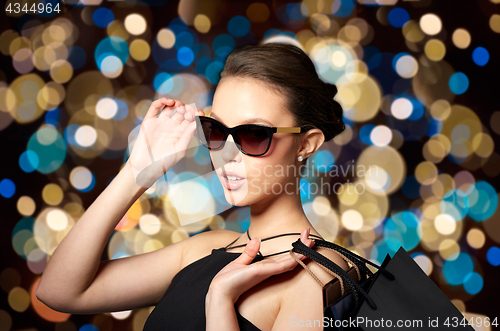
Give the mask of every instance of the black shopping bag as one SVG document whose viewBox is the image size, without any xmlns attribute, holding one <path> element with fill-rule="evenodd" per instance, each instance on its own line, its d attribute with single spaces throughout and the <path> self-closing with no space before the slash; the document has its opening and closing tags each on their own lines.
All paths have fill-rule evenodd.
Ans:
<svg viewBox="0 0 500 331">
<path fill-rule="evenodd" d="M 293 243 L 291 251 L 304 255 L 331 271 L 336 277 L 333 281 L 323 287 L 324 301 L 324 330 L 374 330 L 395 329 L 418 330 L 445 330 L 460 329 L 474 331 L 462 314 L 432 280 L 424 272 L 402 246 L 391 258 L 388 254 L 380 266 L 336 244 L 322 240 L 315 240 L 315 244 L 312 249 L 303 244 L 300 239 Z M 334 250 L 345 260 L 350 262 L 353 266 L 347 272 L 330 260 L 316 251 L 317 247 L 322 247 Z M 340 297 L 332 302 L 328 300 L 327 290 L 334 291 L 338 292 L 344 290 Z M 377 273 L 372 273 L 367 267 L 367 263 L 377 268 Z M 356 268 L 357 280 L 352 277 L 355 273 L 350 271 Z"/>
</svg>

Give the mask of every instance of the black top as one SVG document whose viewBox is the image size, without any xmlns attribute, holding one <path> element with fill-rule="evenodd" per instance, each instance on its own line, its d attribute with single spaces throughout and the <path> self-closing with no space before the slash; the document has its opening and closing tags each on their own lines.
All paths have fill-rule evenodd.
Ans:
<svg viewBox="0 0 500 331">
<path fill-rule="evenodd" d="M 155 307 L 149 316 L 144 326 L 143 331 L 200 330 L 206 330 L 205 301 L 205 297 L 212 280 L 219 271 L 229 263 L 238 257 L 242 253 L 227 252 L 228 249 L 244 246 L 246 244 L 230 247 L 238 238 L 225 247 L 215 249 L 208 255 L 186 266 L 175 275 L 170 285 L 162 298 Z M 241 331 L 261 331 L 257 327 L 239 313 L 235 305 L 235 310 L 239 325 Z M 260 252 L 251 263 L 259 261 L 266 257 L 288 252 L 289 250 L 264 256 Z M 263 241 L 286 235 L 300 235 L 300 233 L 288 233 L 262 239 Z"/>
</svg>

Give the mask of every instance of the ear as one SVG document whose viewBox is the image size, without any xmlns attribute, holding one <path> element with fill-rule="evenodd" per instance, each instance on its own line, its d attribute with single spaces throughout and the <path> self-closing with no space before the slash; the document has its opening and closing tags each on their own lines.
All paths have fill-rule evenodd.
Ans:
<svg viewBox="0 0 500 331">
<path fill-rule="evenodd" d="M 306 132 L 304 136 L 301 140 L 301 144 L 298 153 L 304 156 L 304 160 L 311 155 L 317 150 L 319 149 L 325 140 L 323 132 L 319 129 L 315 128 L 310 130 Z"/>
</svg>

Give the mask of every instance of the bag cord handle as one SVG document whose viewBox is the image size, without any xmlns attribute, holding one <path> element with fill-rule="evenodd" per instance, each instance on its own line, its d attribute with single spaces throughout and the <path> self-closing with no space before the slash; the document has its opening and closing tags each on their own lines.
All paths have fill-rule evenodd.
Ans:
<svg viewBox="0 0 500 331">
<path fill-rule="evenodd" d="M 312 272 L 308 266 L 303 263 L 303 261 L 298 258 L 297 257 L 293 251 L 293 249 L 290 249 L 290 255 L 312 276 L 321 287 L 323 289 L 326 284 L 325 284 Z M 323 268 L 329 273 L 339 280 L 340 285 L 341 289 L 341 295 L 343 296 L 345 292 L 344 285 L 342 278 L 338 275 L 329 269 L 320 264 L 319 265 Z"/>
<path fill-rule="evenodd" d="M 315 240 L 315 246 L 327 248 L 340 252 L 348 256 L 352 259 L 357 260 L 359 266 L 361 266 L 361 269 L 365 271 L 370 277 L 374 275 L 372 271 L 366 267 L 366 263 L 378 269 L 387 277 L 391 280 L 394 280 L 395 278 L 393 274 L 384 268 L 364 258 L 341 246 L 334 243 L 323 240 Z"/>
<path fill-rule="evenodd" d="M 344 282 L 350 285 L 355 301 L 356 305 L 358 305 L 360 301 L 359 295 L 361 295 L 365 298 L 372 309 L 376 310 L 377 306 L 371 297 L 366 293 L 362 287 L 349 276 L 345 270 L 325 257 L 306 245 L 299 239 L 296 242 L 292 243 L 293 248 L 292 250 L 307 257 L 329 269 L 340 276 Z"/>
</svg>

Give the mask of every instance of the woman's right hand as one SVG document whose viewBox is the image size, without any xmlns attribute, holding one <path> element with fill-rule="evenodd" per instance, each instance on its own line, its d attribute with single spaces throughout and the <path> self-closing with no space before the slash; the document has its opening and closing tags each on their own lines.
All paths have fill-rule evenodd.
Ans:
<svg viewBox="0 0 500 331">
<path fill-rule="evenodd" d="M 204 116 L 204 112 L 190 105 L 186 105 L 180 101 L 166 98 L 161 98 L 152 103 L 141 125 L 140 130 L 127 163 L 131 166 L 135 178 L 138 185 L 148 188 L 186 155 L 187 149 L 196 129 L 195 115 Z M 165 105 L 159 116 L 157 116 L 158 112 Z M 175 115 L 171 116 L 176 109 Z"/>
</svg>

